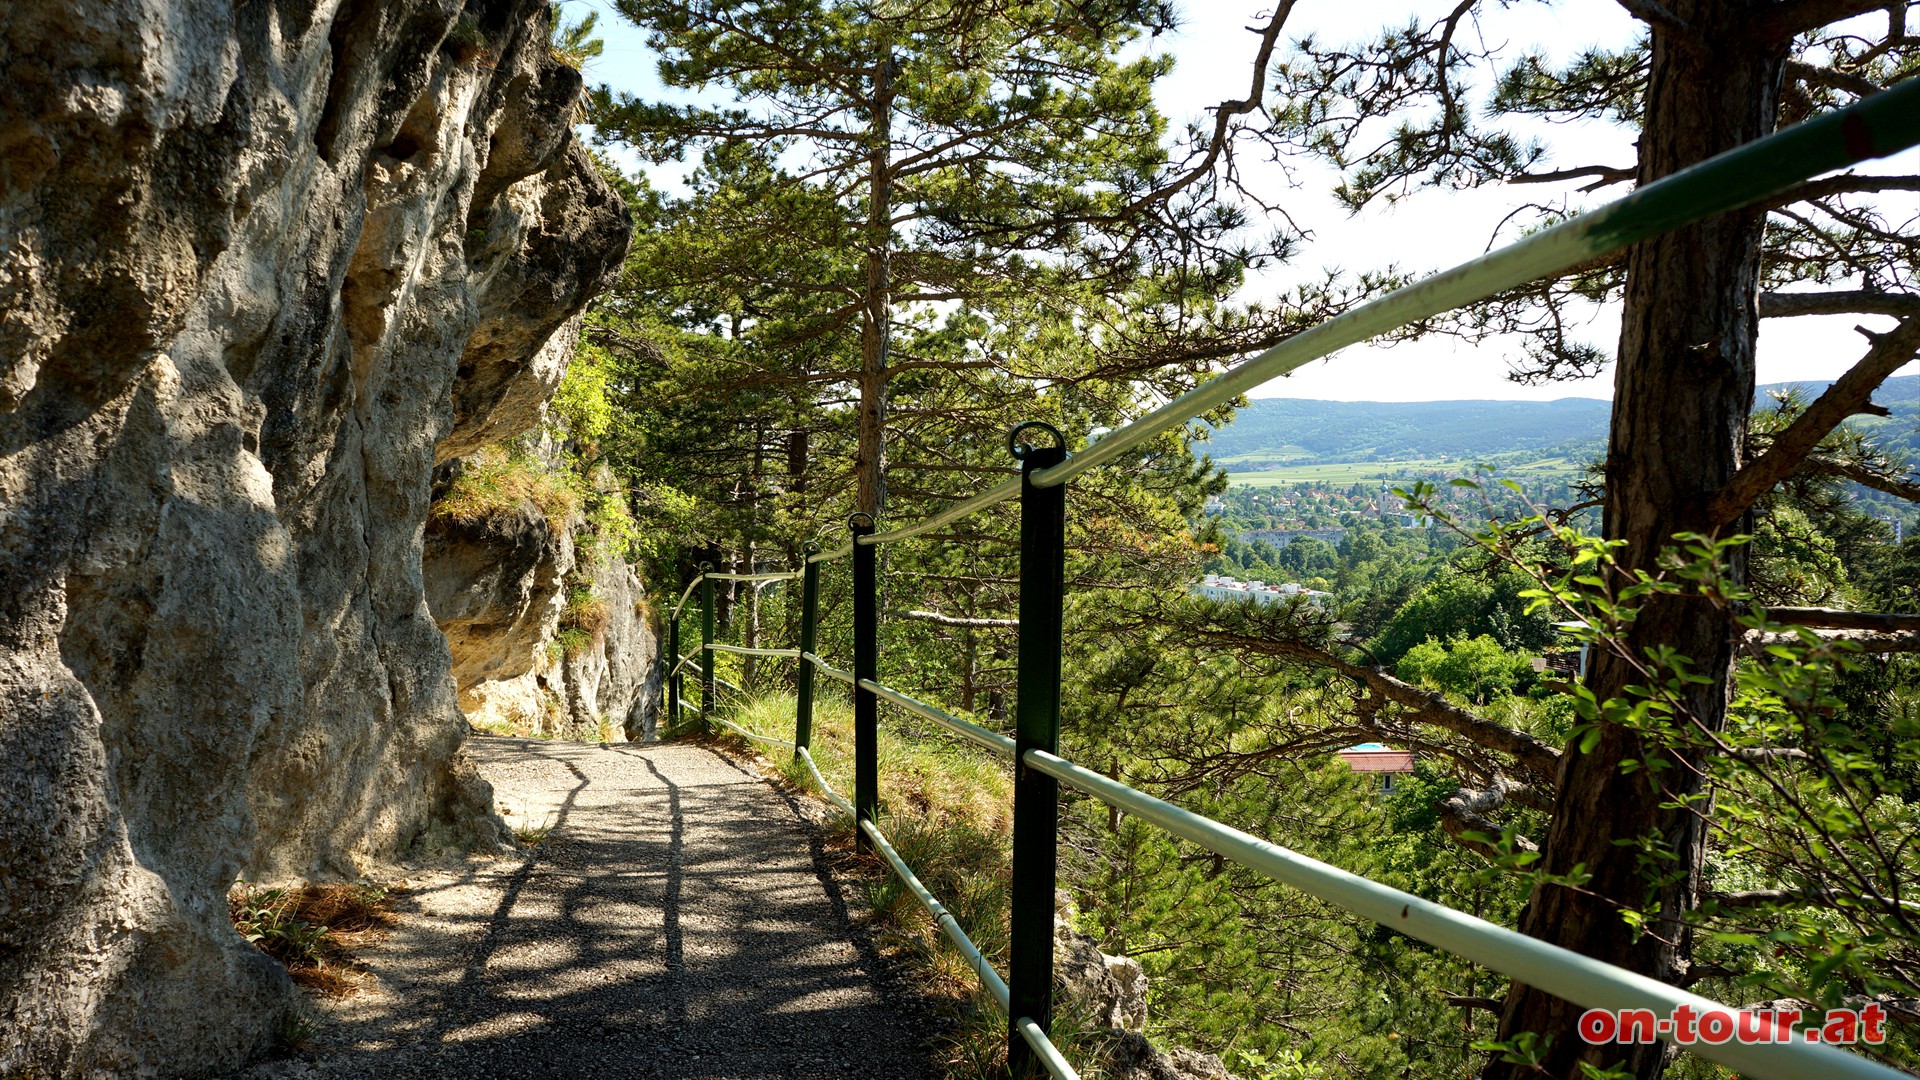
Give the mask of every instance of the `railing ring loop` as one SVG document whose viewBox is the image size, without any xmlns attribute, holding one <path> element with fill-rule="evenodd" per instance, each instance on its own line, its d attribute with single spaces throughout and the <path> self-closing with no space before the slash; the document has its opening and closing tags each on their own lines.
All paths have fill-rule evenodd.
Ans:
<svg viewBox="0 0 1920 1080">
<path fill-rule="evenodd" d="M 1020 435 L 1030 429 L 1043 431 L 1051 435 L 1054 441 L 1054 448 L 1065 450 L 1065 439 L 1058 429 L 1048 422 L 1036 420 L 1027 420 L 1016 425 L 1008 432 L 1007 445 L 1010 455 L 1017 460 L 1024 460 L 1030 448 L 1027 444 L 1019 442 Z"/>
<path fill-rule="evenodd" d="M 876 526 L 872 515 L 865 512 L 857 512 L 847 517 L 849 528 L 862 527 L 871 530 Z"/>
<path fill-rule="evenodd" d="M 808 541 L 803 544 L 803 555 L 810 556 L 818 554 L 821 550 L 820 545 L 813 541 Z"/>
</svg>

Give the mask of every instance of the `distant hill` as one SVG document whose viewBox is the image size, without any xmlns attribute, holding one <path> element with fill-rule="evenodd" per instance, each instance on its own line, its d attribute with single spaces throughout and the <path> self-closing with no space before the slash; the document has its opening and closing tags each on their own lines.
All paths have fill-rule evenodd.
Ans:
<svg viewBox="0 0 1920 1080">
<path fill-rule="evenodd" d="M 1920 375 L 1908 375 L 1888 379 L 1872 396 L 1876 403 L 1887 406 L 1897 412 L 1904 406 L 1910 411 L 1920 407 Z M 1809 395 L 1817 395 L 1830 384 L 1822 382 L 1787 382 L 1762 385 L 1761 390 L 1762 394 L 1790 389 L 1797 389 Z"/>
<path fill-rule="evenodd" d="M 1211 443 L 1197 447 L 1236 472 L 1288 464 L 1429 459 L 1483 459 L 1505 454 L 1554 452 L 1554 456 L 1593 456 L 1604 443 L 1611 403 L 1602 399 L 1567 398 L 1544 402 L 1473 400 L 1418 402 L 1347 402 L 1260 397 L 1238 412 L 1235 422 L 1214 432 Z M 1913 432 L 1920 412 L 1920 376 L 1905 376 L 1889 380 L 1873 399 L 1893 410 L 1900 441 Z M 1761 388 L 1765 392 L 1798 389 L 1811 396 L 1824 389 L 1825 383 L 1778 383 Z M 1881 426 L 1890 422 L 1866 420 L 1866 426 Z"/>
</svg>

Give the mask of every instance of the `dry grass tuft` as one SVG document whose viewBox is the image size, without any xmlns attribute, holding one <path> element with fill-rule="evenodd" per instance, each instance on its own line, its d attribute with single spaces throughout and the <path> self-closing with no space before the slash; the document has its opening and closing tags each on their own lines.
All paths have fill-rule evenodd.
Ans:
<svg viewBox="0 0 1920 1080">
<path fill-rule="evenodd" d="M 433 504 L 430 516 L 470 524 L 515 513 L 523 502 L 531 502 L 543 516 L 550 530 L 557 535 L 566 531 L 569 522 L 581 512 L 581 498 L 560 475 L 547 471 L 536 461 L 512 454 L 500 447 L 488 447 L 463 462 L 462 470 L 442 497 Z"/>
<path fill-rule="evenodd" d="M 576 628 L 593 636 L 597 641 L 611 624 L 611 612 L 608 602 L 589 585 L 576 585 L 568 591 L 566 603 L 559 623 L 563 627 Z"/>
<path fill-rule="evenodd" d="M 519 827 L 513 830 L 514 839 L 521 847 L 530 849 L 536 848 L 546 843 L 552 836 L 556 827 L 552 822 L 538 826 Z"/>
<path fill-rule="evenodd" d="M 264 952 L 284 964 L 295 982 L 330 996 L 346 996 L 364 988 L 370 980 L 352 954 L 380 940 L 399 918 L 392 908 L 398 895 L 393 889 L 367 882 L 315 884 L 265 889 L 242 881 L 229 893 L 229 909 L 235 929 Z"/>
</svg>

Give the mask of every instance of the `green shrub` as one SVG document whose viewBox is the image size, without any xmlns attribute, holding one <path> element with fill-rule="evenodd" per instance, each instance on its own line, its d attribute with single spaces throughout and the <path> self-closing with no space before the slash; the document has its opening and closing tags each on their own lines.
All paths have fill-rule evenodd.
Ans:
<svg viewBox="0 0 1920 1080">
<path fill-rule="evenodd" d="M 548 647 L 550 652 L 557 659 L 570 659 L 592 648 L 596 639 L 592 633 L 577 627 L 569 627 L 560 628 Z"/>
<path fill-rule="evenodd" d="M 242 881 L 229 901 L 235 927 L 245 939 L 290 968 L 302 964 L 318 964 L 329 928 L 298 918 L 298 891 L 284 888 L 257 888 Z"/>
<path fill-rule="evenodd" d="M 549 45 L 550 55 L 557 61 L 577 70 L 582 69 L 588 61 L 600 55 L 604 48 L 604 40 L 593 36 L 599 14 L 589 10 L 578 23 L 569 23 L 564 20 L 559 2 L 550 5 L 551 27 Z"/>
<path fill-rule="evenodd" d="M 590 566 L 603 565 L 612 560 L 628 558 L 641 540 L 639 529 L 628 508 L 626 495 L 616 487 L 605 492 L 590 488 L 585 497 L 585 516 L 586 530 L 576 541 L 583 564 Z"/>
<path fill-rule="evenodd" d="M 1456 637 L 1444 643 L 1429 640 L 1411 648 L 1396 665 L 1396 675 L 1409 682 L 1426 685 L 1477 703 L 1512 694 L 1534 681 L 1535 675 L 1527 655 L 1506 650 L 1491 636 L 1482 635 L 1472 638 Z"/>
<path fill-rule="evenodd" d="M 550 403 L 550 415 L 570 440 L 591 446 L 614 430 L 620 418 L 611 398 L 613 361 L 607 351 L 583 338 L 570 362 L 567 370 Z"/>
<path fill-rule="evenodd" d="M 470 16 L 462 15 L 449 30 L 444 40 L 444 47 L 453 53 L 460 62 L 467 63 L 487 53 L 489 43 L 478 23 Z"/>
</svg>

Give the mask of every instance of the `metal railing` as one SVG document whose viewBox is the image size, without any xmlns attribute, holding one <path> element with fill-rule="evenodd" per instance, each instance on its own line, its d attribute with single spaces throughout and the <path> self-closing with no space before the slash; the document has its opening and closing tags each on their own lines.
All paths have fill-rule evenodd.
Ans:
<svg viewBox="0 0 1920 1080">
<path fill-rule="evenodd" d="M 1920 79 L 1911 81 L 1647 185 L 1618 201 L 1364 304 L 1297 335 L 1068 456 L 1065 438 L 1048 425 L 1028 421 L 1009 432 L 1008 447 L 1022 474 L 911 525 L 880 533 L 869 515 L 853 515 L 846 544 L 825 553 L 809 544 L 802 569 L 770 574 L 702 574 L 689 584 L 670 620 L 669 654 L 679 657 L 679 614 L 696 586 L 702 588 L 701 717 L 714 720 L 715 651 L 798 660 L 794 753 L 831 800 L 855 819 L 856 843 L 885 860 L 969 963 L 1008 1019 L 1008 1062 L 1017 1075 L 1076 1076 L 1050 1040 L 1058 788 L 1062 783 L 1263 875 L 1518 981 L 1587 1008 L 1740 1013 L 1731 1007 L 1338 869 L 1131 788 L 1058 755 L 1066 482 L 1099 465 L 1123 461 L 1131 449 L 1288 371 L 1342 348 L 1606 255 L 1702 218 L 1750 206 L 1819 174 L 1920 144 Z M 878 682 L 876 546 L 920 536 L 1017 496 L 1021 502 L 1016 731 L 1009 739 Z M 1008 975 L 1003 980 L 941 903 L 925 887 L 878 828 L 877 709 L 882 700 L 924 718 L 1015 762 L 1012 909 Z M 797 577 L 803 582 L 799 642 L 793 649 L 747 649 L 713 642 L 713 580 L 762 581 Z M 1795 1041 L 1753 1044 L 1687 1044 L 1688 1051 L 1759 1080 L 1894 1080 L 1899 1072 L 1828 1045 Z M 851 802 L 827 785 L 810 752 L 816 671 L 852 686 L 855 719 L 854 792 Z M 820 566 L 852 557 L 853 671 L 833 668 L 816 653 Z M 669 717 L 680 718 L 682 659 L 669 678 Z M 758 741 L 787 745 L 720 719 L 722 724 Z M 1051 445 L 1021 443 L 1027 431 L 1051 435 Z"/>
</svg>

